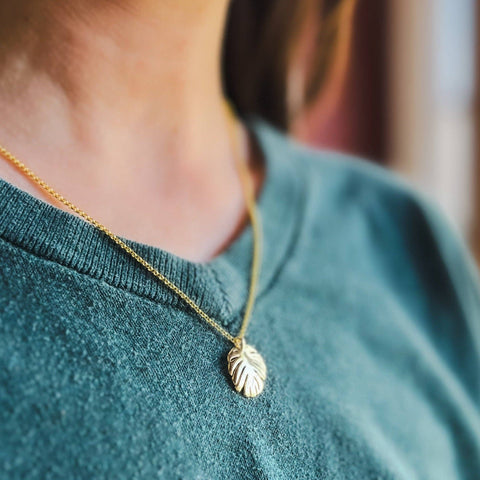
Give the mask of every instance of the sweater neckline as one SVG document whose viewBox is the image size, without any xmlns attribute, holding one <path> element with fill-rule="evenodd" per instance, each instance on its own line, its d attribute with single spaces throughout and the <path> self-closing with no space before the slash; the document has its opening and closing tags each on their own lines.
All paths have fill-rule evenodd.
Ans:
<svg viewBox="0 0 480 480">
<path fill-rule="evenodd" d="M 87 275 L 116 288 L 120 288 L 164 305 L 190 310 L 183 300 L 144 268 L 103 233 L 83 219 L 42 200 L 0 178 L 0 237 L 9 242 L 39 257 Z M 240 325 L 248 294 L 253 243 L 252 227 L 249 222 L 227 248 L 209 262 L 196 262 L 183 258 L 163 249 L 118 236 L 127 244 L 180 288 L 208 314 L 235 335 Z M 257 205 L 263 229 L 263 256 L 257 291 L 257 303 L 271 285 L 290 251 L 295 229 L 295 220 L 300 197 L 299 178 L 288 154 L 291 143 L 290 138 L 267 121 L 255 114 L 247 114 L 241 119 L 253 135 L 265 162 L 265 177 L 260 192 L 257 197 Z"/>
</svg>

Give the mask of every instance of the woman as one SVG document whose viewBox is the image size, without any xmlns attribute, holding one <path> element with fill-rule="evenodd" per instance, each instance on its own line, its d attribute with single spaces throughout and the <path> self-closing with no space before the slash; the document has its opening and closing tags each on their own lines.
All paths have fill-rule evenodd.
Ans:
<svg viewBox="0 0 480 480">
<path fill-rule="evenodd" d="M 232 4 L 226 48 L 222 48 L 229 4 L 227 0 L 94 1 L 11 0 L 1 3 L 0 142 L 4 149 L 0 166 L 0 429 L 2 478 L 201 478 L 474 479 L 480 470 L 479 281 L 471 256 L 438 209 L 390 174 L 357 158 L 312 149 L 289 139 L 286 131 L 297 96 L 287 94 L 288 52 L 308 3 L 244 1 Z M 317 89 L 326 77 L 335 29 L 324 26 L 325 40 L 312 76 Z M 27 176 L 28 168 L 90 216 L 86 217 Z M 230 97 L 238 113 L 232 125 L 224 97 Z M 115 232 L 110 237 L 93 219 Z M 14 164 L 13 154 L 26 165 Z"/>
</svg>

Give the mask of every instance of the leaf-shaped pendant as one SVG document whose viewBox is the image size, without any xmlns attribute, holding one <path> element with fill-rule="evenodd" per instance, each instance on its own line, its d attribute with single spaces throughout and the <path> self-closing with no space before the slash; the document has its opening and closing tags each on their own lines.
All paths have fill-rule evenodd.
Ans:
<svg viewBox="0 0 480 480">
<path fill-rule="evenodd" d="M 228 354 L 227 358 L 228 364 L 228 370 L 231 376 L 234 385 L 237 392 L 241 392 L 245 397 L 254 397 L 260 394 L 263 390 L 266 377 L 266 366 L 262 357 L 255 348 L 245 343 L 242 337 L 241 345 L 233 347 Z"/>
</svg>

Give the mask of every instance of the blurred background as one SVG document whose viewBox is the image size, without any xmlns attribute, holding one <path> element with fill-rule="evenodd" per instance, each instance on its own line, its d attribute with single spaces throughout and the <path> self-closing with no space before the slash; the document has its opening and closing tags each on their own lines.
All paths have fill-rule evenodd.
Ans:
<svg viewBox="0 0 480 480">
<path fill-rule="evenodd" d="M 480 2 L 476 0 L 358 0 L 352 10 L 342 21 L 347 24 L 330 88 L 293 122 L 292 135 L 310 144 L 355 153 L 393 169 L 406 177 L 441 206 L 470 245 L 476 257 L 480 261 L 480 100 Z M 304 62 L 308 58 L 309 32 L 306 27 L 303 37 Z M 299 62 L 297 72 L 306 67 Z M 290 95 L 295 101 L 294 87 Z M 294 70 L 291 84 L 295 85 Z"/>
</svg>

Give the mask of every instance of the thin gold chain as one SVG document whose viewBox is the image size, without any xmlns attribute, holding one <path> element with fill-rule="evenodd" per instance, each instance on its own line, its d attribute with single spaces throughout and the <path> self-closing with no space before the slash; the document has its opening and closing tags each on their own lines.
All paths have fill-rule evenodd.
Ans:
<svg viewBox="0 0 480 480">
<path fill-rule="evenodd" d="M 238 154 L 237 137 L 234 133 L 235 114 L 232 106 L 228 100 L 224 98 L 224 105 L 227 111 L 229 135 L 233 144 L 233 149 L 252 228 L 253 238 L 253 254 L 251 266 L 251 276 L 248 297 L 240 330 L 236 337 L 232 335 L 199 307 L 197 303 L 193 300 L 176 285 L 161 273 L 106 227 L 58 193 L 9 151 L 0 144 L 0 155 L 11 162 L 22 172 L 52 196 L 103 232 L 183 300 L 204 320 L 219 333 L 235 345 L 239 346 L 245 334 L 251 315 L 254 303 L 260 267 L 262 246 L 261 227 L 259 215 L 256 206 L 254 189 L 246 166 Z"/>
</svg>

